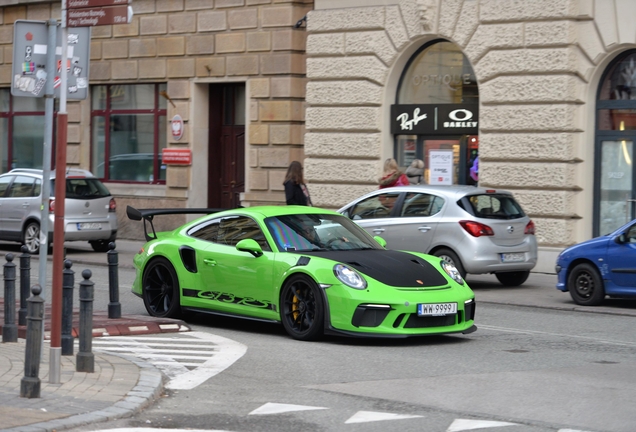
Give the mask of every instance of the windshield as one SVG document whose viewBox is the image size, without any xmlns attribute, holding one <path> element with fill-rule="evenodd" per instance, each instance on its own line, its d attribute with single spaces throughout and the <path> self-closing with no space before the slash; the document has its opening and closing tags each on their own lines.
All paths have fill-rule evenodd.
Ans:
<svg viewBox="0 0 636 432">
<path fill-rule="evenodd" d="M 265 223 L 276 244 L 279 251 L 311 251 L 369 249 L 383 249 L 378 243 L 360 227 L 346 217 L 338 215 L 297 214 L 266 218 Z"/>
<path fill-rule="evenodd" d="M 107 188 L 106 188 L 101 181 L 95 178 L 66 178 L 66 198 L 75 199 L 93 199 L 106 197 L 111 195 Z M 55 180 L 51 180 L 51 187 L 50 196 L 54 198 L 55 188 Z"/>
</svg>

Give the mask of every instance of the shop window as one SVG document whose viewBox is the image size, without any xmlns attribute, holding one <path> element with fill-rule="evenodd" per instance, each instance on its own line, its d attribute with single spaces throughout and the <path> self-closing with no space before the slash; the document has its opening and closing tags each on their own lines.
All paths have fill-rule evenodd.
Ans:
<svg viewBox="0 0 636 432">
<path fill-rule="evenodd" d="M 160 95 L 166 90 L 166 84 L 137 84 L 135 85 L 102 85 L 92 86 L 91 137 L 91 167 L 95 175 L 105 181 L 122 182 L 138 182 L 158 184 L 165 183 L 165 166 L 161 160 L 161 152 L 166 146 L 166 99 Z"/>
<path fill-rule="evenodd" d="M 10 94 L 10 89 L 0 89 L 0 172 L 4 173 L 14 168 L 43 168 L 44 118 L 44 98 L 14 97 Z"/>
<path fill-rule="evenodd" d="M 395 141 L 394 157 L 403 169 L 407 169 L 416 159 L 420 159 L 424 164 L 423 184 L 461 184 L 476 185 L 478 181 L 478 127 L 479 121 L 478 88 L 474 72 L 468 60 L 457 45 L 448 41 L 438 40 L 424 46 L 409 60 L 401 77 L 396 96 L 396 103 L 391 108 L 391 131 L 394 135 Z"/>
</svg>

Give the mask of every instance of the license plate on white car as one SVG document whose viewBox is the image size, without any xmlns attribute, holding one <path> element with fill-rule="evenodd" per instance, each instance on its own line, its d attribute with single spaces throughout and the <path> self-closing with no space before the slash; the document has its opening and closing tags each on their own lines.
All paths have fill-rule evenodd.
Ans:
<svg viewBox="0 0 636 432">
<path fill-rule="evenodd" d="M 439 316 L 452 315 L 457 313 L 457 303 L 435 303 L 431 304 L 417 304 L 417 310 L 418 316 Z"/>
<path fill-rule="evenodd" d="M 501 256 L 501 261 L 504 262 L 521 262 L 525 261 L 525 254 L 523 253 L 502 253 Z"/>
<path fill-rule="evenodd" d="M 100 223 L 77 223 L 77 229 L 80 230 L 101 230 L 102 228 L 102 224 Z"/>
</svg>

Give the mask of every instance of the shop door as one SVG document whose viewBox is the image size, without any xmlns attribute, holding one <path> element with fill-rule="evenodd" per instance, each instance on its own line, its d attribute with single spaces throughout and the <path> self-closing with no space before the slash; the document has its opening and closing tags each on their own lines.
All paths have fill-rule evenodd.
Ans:
<svg viewBox="0 0 636 432">
<path fill-rule="evenodd" d="M 240 204 L 240 195 L 245 189 L 245 84 L 239 84 L 220 84 L 210 85 L 209 129 L 208 190 L 208 208 L 237 208 Z"/>
<path fill-rule="evenodd" d="M 628 140 L 624 137 L 602 137 L 597 140 L 598 160 L 598 173 L 596 189 L 598 196 L 597 200 L 595 236 L 607 234 L 617 229 L 636 217 L 636 177 L 633 161 L 635 136 Z"/>
</svg>

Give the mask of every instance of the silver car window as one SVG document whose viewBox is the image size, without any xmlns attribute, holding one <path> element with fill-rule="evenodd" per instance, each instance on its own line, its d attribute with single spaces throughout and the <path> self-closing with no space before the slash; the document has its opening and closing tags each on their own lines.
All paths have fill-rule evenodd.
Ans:
<svg viewBox="0 0 636 432">
<path fill-rule="evenodd" d="M 13 176 L 2 176 L 4 177 L 0 177 L 0 197 L 4 196 L 9 184 L 13 178 Z"/>
<path fill-rule="evenodd" d="M 358 219 L 364 219 L 387 218 L 391 216 L 391 212 L 399 196 L 399 193 L 392 192 L 394 193 L 382 193 L 365 199 L 357 203 L 350 212 L 350 218 L 355 220 Z"/>
<path fill-rule="evenodd" d="M 474 215 L 481 218 L 506 219 L 520 218 L 525 215 L 519 204 L 515 200 L 512 196 L 499 194 L 499 195 L 486 194 L 482 195 L 472 195 L 467 199 L 470 204 Z"/>
<path fill-rule="evenodd" d="M 16 177 L 9 190 L 8 197 L 34 197 L 34 177 L 17 176 Z"/>
<path fill-rule="evenodd" d="M 407 193 L 400 214 L 403 217 L 426 217 L 436 215 L 441 209 L 444 202 L 443 198 L 433 195 L 422 193 L 417 193 L 412 192 Z"/>
</svg>

